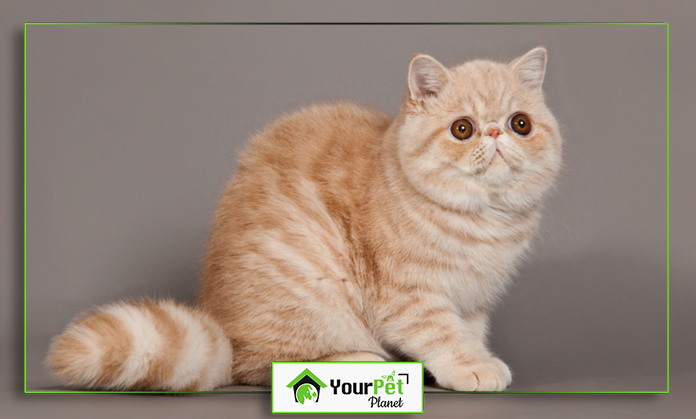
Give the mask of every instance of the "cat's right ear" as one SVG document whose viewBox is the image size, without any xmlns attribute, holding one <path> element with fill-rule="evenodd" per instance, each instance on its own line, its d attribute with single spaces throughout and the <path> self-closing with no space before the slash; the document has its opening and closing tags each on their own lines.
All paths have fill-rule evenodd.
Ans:
<svg viewBox="0 0 696 419">
<path fill-rule="evenodd" d="M 438 61 L 426 54 L 417 54 L 411 60 L 409 65 L 408 80 L 409 99 L 415 103 L 422 104 L 425 98 L 438 95 L 446 85 L 450 82 L 451 78 L 449 71 L 443 66 Z"/>
</svg>

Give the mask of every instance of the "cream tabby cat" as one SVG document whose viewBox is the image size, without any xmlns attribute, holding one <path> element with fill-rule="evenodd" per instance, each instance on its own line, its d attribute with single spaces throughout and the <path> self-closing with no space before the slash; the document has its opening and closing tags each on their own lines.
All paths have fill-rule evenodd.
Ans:
<svg viewBox="0 0 696 419">
<path fill-rule="evenodd" d="M 428 55 L 418 54 L 410 61 L 406 97 L 396 118 L 351 104 L 313 106 L 280 118 L 253 138 L 219 204 L 207 252 L 197 305 L 194 309 L 171 301 L 120 302 L 83 315 L 53 341 L 48 360 L 51 370 L 66 383 L 85 388 L 163 390 L 210 390 L 226 384 L 270 385 L 272 361 L 342 360 L 347 361 L 406 359 L 421 361 L 443 388 L 466 391 L 503 390 L 511 381 L 510 369 L 486 348 L 487 316 L 537 227 L 544 194 L 550 187 L 561 163 L 561 139 L 556 121 L 545 105 L 541 88 L 546 62 L 546 50 L 540 46 L 509 64 L 475 60 L 448 70 Z"/>
</svg>

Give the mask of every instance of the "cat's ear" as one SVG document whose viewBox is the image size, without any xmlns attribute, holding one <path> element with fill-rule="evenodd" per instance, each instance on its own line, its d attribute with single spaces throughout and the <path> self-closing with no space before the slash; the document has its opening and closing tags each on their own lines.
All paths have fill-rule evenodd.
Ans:
<svg viewBox="0 0 696 419">
<path fill-rule="evenodd" d="M 448 70 L 433 58 L 426 54 L 417 54 L 410 60 L 408 75 L 408 87 L 410 99 L 418 103 L 427 97 L 432 96 L 437 96 L 450 81 L 451 77 Z"/>
<path fill-rule="evenodd" d="M 543 47 L 536 47 L 528 52 L 524 55 L 518 58 L 511 63 L 512 68 L 521 83 L 532 90 L 540 90 L 544 78 L 547 59 L 547 50 Z"/>
</svg>

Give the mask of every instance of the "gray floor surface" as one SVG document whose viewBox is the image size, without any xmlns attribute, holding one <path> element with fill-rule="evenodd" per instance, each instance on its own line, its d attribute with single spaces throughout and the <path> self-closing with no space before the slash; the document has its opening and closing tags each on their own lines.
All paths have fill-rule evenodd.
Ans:
<svg viewBox="0 0 696 419">
<path fill-rule="evenodd" d="M 670 394 L 481 394 L 431 393 L 425 395 L 424 417 L 497 418 L 655 418 L 692 418 L 696 413 L 696 401 L 692 389 L 696 387 L 696 373 L 676 374 L 672 378 Z M 23 394 L 6 387 L 0 391 L 0 404 L 3 418 L 72 418 L 166 417 L 170 419 L 191 417 L 200 418 L 224 417 L 235 418 L 256 418 L 271 417 L 270 394 L 215 394 L 172 396 L 114 394 Z M 565 388 L 587 388 L 588 384 L 601 386 L 601 382 L 588 383 L 584 380 L 562 383 Z M 620 382 L 621 377 L 608 380 Z M 224 389 L 235 390 L 241 387 L 230 387 Z"/>
</svg>

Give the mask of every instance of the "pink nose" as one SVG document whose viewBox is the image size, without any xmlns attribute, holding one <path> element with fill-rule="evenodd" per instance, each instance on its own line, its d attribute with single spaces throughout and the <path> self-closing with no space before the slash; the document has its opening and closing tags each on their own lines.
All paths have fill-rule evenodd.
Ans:
<svg viewBox="0 0 696 419">
<path fill-rule="evenodd" d="M 500 133 L 500 129 L 496 127 L 492 127 L 488 129 L 487 135 L 492 136 L 496 140 Z"/>
</svg>

